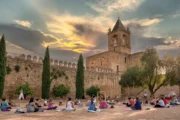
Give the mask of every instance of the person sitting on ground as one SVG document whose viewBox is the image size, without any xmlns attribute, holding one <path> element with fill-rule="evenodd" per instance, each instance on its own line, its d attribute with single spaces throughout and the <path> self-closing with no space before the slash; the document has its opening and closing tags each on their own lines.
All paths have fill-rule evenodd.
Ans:
<svg viewBox="0 0 180 120">
<path fill-rule="evenodd" d="M 128 107 L 132 106 L 131 105 L 131 98 L 129 97 L 127 101 L 122 104 L 124 104 Z"/>
<path fill-rule="evenodd" d="M 2 98 L 2 100 L 1 107 L 0 107 L 2 111 L 10 111 L 11 109 L 11 108 L 8 103 L 7 101 L 6 103 L 6 98 Z"/>
<path fill-rule="evenodd" d="M 74 105 L 72 101 L 71 102 L 71 98 L 68 98 L 68 101 L 67 101 L 65 110 L 68 111 L 75 111 L 76 109 L 75 110 Z"/>
<path fill-rule="evenodd" d="M 153 97 L 153 98 L 150 103 L 152 105 L 156 105 L 156 101 L 157 101 L 156 97 Z"/>
<path fill-rule="evenodd" d="M 48 102 L 48 106 L 47 110 L 54 110 L 58 107 L 57 106 L 53 106 L 53 104 L 54 104 L 52 99 L 51 98 Z"/>
<path fill-rule="evenodd" d="M 130 100 L 130 105 L 133 106 L 135 105 L 135 101 L 132 97 Z"/>
<path fill-rule="evenodd" d="M 136 98 L 136 100 L 135 105 L 131 107 L 133 111 L 134 110 L 142 110 L 142 106 L 141 108 L 142 102 L 138 99 L 140 98 Z"/>
<path fill-rule="evenodd" d="M 175 95 L 174 94 L 172 102 L 169 104 L 174 105 L 180 105 L 180 103 Z"/>
<path fill-rule="evenodd" d="M 163 97 L 161 97 L 157 104 L 156 103 L 155 108 L 164 108 L 165 106 L 163 99 Z"/>
<path fill-rule="evenodd" d="M 95 102 L 94 104 L 94 100 L 95 99 L 91 98 L 91 102 L 89 102 L 89 106 L 88 111 L 96 111 Z"/>
<path fill-rule="evenodd" d="M 108 106 L 104 99 L 100 101 L 100 107 L 98 108 L 103 109 L 109 108 L 108 107 Z"/>
<path fill-rule="evenodd" d="M 167 99 L 165 98 L 167 97 L 163 97 L 163 102 L 164 100 L 165 107 L 169 108 L 170 106 L 170 104 L 169 104 Z"/>
<path fill-rule="evenodd" d="M 38 108 L 42 107 L 40 103 L 39 104 L 39 99 L 37 98 L 35 102 L 35 104 Z"/>
<path fill-rule="evenodd" d="M 29 103 L 26 108 L 27 108 L 27 112 L 38 112 L 39 108 L 35 105 L 34 98 L 32 96 L 29 101 Z"/>
</svg>

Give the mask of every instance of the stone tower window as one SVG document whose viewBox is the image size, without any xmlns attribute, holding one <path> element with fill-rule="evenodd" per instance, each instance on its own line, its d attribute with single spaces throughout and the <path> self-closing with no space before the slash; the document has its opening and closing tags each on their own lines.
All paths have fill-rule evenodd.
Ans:
<svg viewBox="0 0 180 120">
<path fill-rule="evenodd" d="M 119 65 L 117 65 L 117 74 L 119 71 Z"/>
<path fill-rule="evenodd" d="M 116 47 L 117 45 L 117 35 L 114 35 L 113 38 L 113 47 Z"/>
<path fill-rule="evenodd" d="M 125 56 L 125 64 L 127 62 L 127 58 Z"/>
</svg>

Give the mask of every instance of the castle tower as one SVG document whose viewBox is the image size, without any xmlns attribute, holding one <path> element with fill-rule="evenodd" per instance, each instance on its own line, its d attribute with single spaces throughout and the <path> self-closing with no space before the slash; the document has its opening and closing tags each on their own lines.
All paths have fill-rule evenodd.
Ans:
<svg viewBox="0 0 180 120">
<path fill-rule="evenodd" d="M 130 32 L 128 28 L 127 27 L 127 31 L 124 26 L 120 20 L 119 17 L 118 19 L 111 32 L 111 29 L 109 29 L 108 36 L 108 51 L 113 51 L 111 50 L 115 51 L 128 54 L 131 54 L 131 49 L 130 36 Z"/>
</svg>

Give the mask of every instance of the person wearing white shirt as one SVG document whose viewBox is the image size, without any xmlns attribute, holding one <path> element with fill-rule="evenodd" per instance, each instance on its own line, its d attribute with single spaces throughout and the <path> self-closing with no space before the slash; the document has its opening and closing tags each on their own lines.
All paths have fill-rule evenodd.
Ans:
<svg viewBox="0 0 180 120">
<path fill-rule="evenodd" d="M 158 102 L 159 103 L 154 106 L 157 108 L 161 108 L 165 107 L 165 104 L 162 97 Z"/>
</svg>

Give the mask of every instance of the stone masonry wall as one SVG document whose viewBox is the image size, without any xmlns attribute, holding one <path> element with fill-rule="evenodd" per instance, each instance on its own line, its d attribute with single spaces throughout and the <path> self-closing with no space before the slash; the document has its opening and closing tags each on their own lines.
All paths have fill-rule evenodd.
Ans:
<svg viewBox="0 0 180 120">
<path fill-rule="evenodd" d="M 42 74 L 42 58 L 32 57 L 29 55 L 26 57 L 24 54 L 19 57 L 12 58 L 11 56 L 8 56 L 8 62 L 7 64 L 11 67 L 12 71 L 9 75 L 6 76 L 4 94 L 5 97 L 16 97 L 18 96 L 14 94 L 16 88 L 22 84 L 24 84 L 27 82 L 29 83 L 31 87 L 35 90 L 35 92 L 34 96 L 39 97 L 41 96 L 41 92 Z M 107 95 L 108 96 L 112 96 L 112 97 L 121 95 L 121 89 L 118 83 L 118 82 L 120 78 L 117 74 L 113 73 L 112 70 L 106 69 L 96 69 L 92 67 L 93 68 L 85 68 L 85 89 L 86 89 L 93 85 L 100 87 L 101 91 L 105 91 Z M 56 68 L 61 71 L 65 72 L 65 73 L 67 77 L 63 76 L 52 82 L 51 87 L 51 88 L 55 85 L 64 84 L 70 87 L 70 91 L 69 96 L 75 97 L 75 85 L 76 71 L 77 65 L 74 63 L 69 63 L 56 60 L 51 60 L 51 64 L 52 68 Z M 14 69 L 15 64 L 20 66 L 20 71 L 18 72 L 17 73 Z"/>
</svg>

